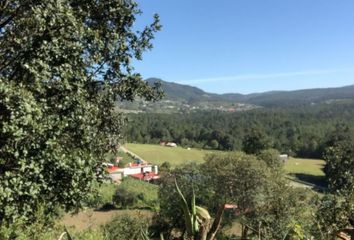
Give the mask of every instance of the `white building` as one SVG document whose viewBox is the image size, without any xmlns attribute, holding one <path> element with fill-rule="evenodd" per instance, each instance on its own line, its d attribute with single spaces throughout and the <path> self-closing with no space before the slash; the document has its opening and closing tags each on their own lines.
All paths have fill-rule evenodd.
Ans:
<svg viewBox="0 0 354 240">
<path fill-rule="evenodd" d="M 109 171 L 109 177 L 113 180 L 111 181 L 116 181 L 120 180 L 124 177 L 132 175 L 144 174 L 149 173 L 153 173 L 154 175 L 158 175 L 158 166 L 154 165 L 144 164 L 132 164 L 131 166 L 123 168 L 116 168 L 111 170 L 107 170 Z"/>
</svg>

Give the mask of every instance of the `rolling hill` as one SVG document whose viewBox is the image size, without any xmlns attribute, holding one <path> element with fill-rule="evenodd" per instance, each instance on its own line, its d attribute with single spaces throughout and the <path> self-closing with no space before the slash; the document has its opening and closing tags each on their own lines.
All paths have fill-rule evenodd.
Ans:
<svg viewBox="0 0 354 240">
<path fill-rule="evenodd" d="M 245 94 L 234 93 L 222 94 L 208 93 L 196 87 L 176 83 L 168 82 L 155 78 L 150 78 L 146 80 L 149 84 L 158 81 L 160 81 L 165 92 L 165 99 L 177 101 L 184 101 L 189 103 L 204 102 L 227 102 L 252 104 L 266 107 L 277 106 L 290 106 L 311 104 L 331 101 L 335 101 L 349 99 L 354 99 L 354 85 L 335 88 L 324 88 L 310 89 L 291 91 L 273 91 L 261 93 Z"/>
</svg>

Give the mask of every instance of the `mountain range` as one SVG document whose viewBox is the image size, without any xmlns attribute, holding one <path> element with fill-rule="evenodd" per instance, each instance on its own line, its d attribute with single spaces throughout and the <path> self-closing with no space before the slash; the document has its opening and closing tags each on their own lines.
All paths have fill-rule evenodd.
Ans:
<svg viewBox="0 0 354 240">
<path fill-rule="evenodd" d="M 265 107 L 282 106 L 292 106 L 312 104 L 333 101 L 349 99 L 354 99 L 354 85 L 335 88 L 322 88 L 288 91 L 273 91 L 261 93 L 243 94 L 236 93 L 220 94 L 206 92 L 196 87 L 166 81 L 156 78 L 150 78 L 145 80 L 150 84 L 153 84 L 154 82 L 159 81 L 165 94 L 165 100 L 182 101 L 192 104 L 200 102 L 227 102 L 251 104 Z"/>
</svg>

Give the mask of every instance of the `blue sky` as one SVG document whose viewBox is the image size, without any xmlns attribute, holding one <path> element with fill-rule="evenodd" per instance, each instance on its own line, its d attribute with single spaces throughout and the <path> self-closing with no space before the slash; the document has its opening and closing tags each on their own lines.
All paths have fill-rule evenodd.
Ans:
<svg viewBox="0 0 354 240">
<path fill-rule="evenodd" d="M 138 0 L 141 9 L 144 13 L 140 16 L 136 26 L 138 28 L 151 22 L 153 13 L 159 13 L 163 27 L 161 32 L 157 33 L 154 42 L 154 49 L 145 53 L 143 61 L 135 63 L 136 71 L 141 73 L 144 78 L 153 77 L 158 77 L 164 80 L 196 86 L 206 91 L 220 93 L 232 92 L 247 93 L 274 90 L 288 90 L 321 87 L 334 87 L 354 84 L 354 0 L 204 0 Z"/>
</svg>

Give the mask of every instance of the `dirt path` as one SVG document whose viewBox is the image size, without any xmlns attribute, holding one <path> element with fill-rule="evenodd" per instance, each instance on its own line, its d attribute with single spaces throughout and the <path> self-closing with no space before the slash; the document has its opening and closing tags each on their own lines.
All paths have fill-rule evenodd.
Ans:
<svg viewBox="0 0 354 240">
<path fill-rule="evenodd" d="M 143 159 L 143 158 L 132 152 L 125 147 L 124 146 L 120 146 L 120 148 L 118 148 L 124 152 L 124 153 L 129 154 L 135 158 L 142 160 L 143 162 L 147 162 L 147 161 Z"/>
</svg>

